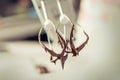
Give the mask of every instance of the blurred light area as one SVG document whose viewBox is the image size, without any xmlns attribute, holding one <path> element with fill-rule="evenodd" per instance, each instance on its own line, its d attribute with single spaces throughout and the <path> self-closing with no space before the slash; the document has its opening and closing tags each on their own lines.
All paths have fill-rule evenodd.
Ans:
<svg viewBox="0 0 120 80">
<path fill-rule="evenodd" d="M 88 72 L 86 75 L 88 74 L 89 75 L 89 79 L 86 80 L 120 80 L 120 49 L 117 48 L 120 48 L 120 26 L 120 0 L 82 0 L 80 10 L 79 19 L 78 21 L 88 33 L 90 37 L 90 39 L 87 48 L 88 48 L 85 52 L 88 60 L 89 66 Z M 77 27 L 78 33 L 77 31 L 77 35 L 76 33 L 78 41 L 80 40 L 79 36 L 80 32 L 79 31 Z"/>
</svg>

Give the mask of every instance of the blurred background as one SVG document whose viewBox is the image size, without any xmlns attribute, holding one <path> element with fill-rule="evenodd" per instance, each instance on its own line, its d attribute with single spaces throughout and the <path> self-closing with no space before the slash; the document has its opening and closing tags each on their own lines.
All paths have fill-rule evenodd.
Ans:
<svg viewBox="0 0 120 80">
<path fill-rule="evenodd" d="M 37 40 L 37 35 L 39 30 L 41 26 L 41 24 L 37 16 L 32 4 L 31 0 L 0 0 L 0 41 L 6 41 L 23 40 L 35 40 L 33 41 Z M 77 18 L 76 17 L 77 13 L 78 15 L 80 0 L 73 0 L 71 1 L 67 0 L 63 0 L 62 3 L 63 9 L 65 13 L 69 16 L 73 16 L 71 18 L 74 23 Z M 47 13 L 48 11 L 50 18 L 52 15 L 52 20 L 54 21 L 59 18 L 59 13 L 57 11 L 56 2 L 54 1 L 46 1 Z M 41 38 L 44 40 L 46 40 L 46 36 L 43 32 L 43 36 L 45 36 Z M 52 9 L 54 9 L 53 13 L 52 10 Z M 71 11 L 71 13 L 68 12 Z"/>
<path fill-rule="evenodd" d="M 50 63 L 48 54 L 45 54 L 45 52 L 40 46 L 38 43 L 38 38 L 37 36 L 40 28 L 42 27 L 37 15 L 30 0 L 0 0 L 0 80 L 55 80 L 120 80 L 120 27 L 120 0 L 60 0 L 62 4 L 63 10 L 68 16 L 72 21 L 74 23 L 78 22 L 82 27 L 89 35 L 90 39 L 88 43 L 79 56 L 74 58 L 70 56 L 68 60 L 65 65 L 65 70 L 61 70 L 61 65 L 59 65 L 59 63 L 55 65 Z M 46 2 L 46 6 L 49 16 L 53 22 L 57 23 L 60 14 L 58 13 L 55 0 L 45 0 Z M 41 75 L 42 76 L 39 75 L 41 79 L 37 79 L 33 78 L 36 74 L 39 74 L 34 69 L 36 65 L 39 67 L 38 65 L 42 65 L 46 67 L 50 70 L 51 74 Z M 76 27 L 76 36 L 75 34 L 77 46 L 81 43 L 81 27 Z M 45 32 L 43 30 L 41 37 L 43 41 L 47 41 Z M 60 49 L 59 48 L 53 45 L 53 48 L 58 49 Z M 26 77 L 23 77 L 25 73 Z M 29 77 L 32 76 L 32 78 Z M 30 67 L 33 66 L 32 68 Z M 20 77 L 15 77 L 18 76 Z"/>
</svg>

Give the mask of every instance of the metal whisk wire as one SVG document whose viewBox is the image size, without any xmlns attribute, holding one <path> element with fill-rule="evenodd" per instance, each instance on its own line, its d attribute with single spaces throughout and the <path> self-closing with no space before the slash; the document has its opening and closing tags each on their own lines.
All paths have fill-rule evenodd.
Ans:
<svg viewBox="0 0 120 80">
<path fill-rule="evenodd" d="M 51 20 L 49 19 L 47 14 L 45 5 L 44 0 L 40 0 L 40 4 L 41 4 L 42 11 L 41 12 L 39 8 L 36 0 L 32 0 L 32 2 L 36 11 L 39 18 L 41 22 L 43 27 L 41 28 L 44 28 L 45 32 L 46 31 L 48 42 L 50 49 L 52 49 L 52 44 L 51 46 L 50 38 L 49 34 L 50 30 L 55 30 L 55 26 Z M 39 40 L 40 38 L 40 34 L 41 32 L 39 32 L 38 37 Z M 43 16 L 42 14 L 43 11 Z M 41 31 L 41 29 L 39 30 Z"/>
<path fill-rule="evenodd" d="M 63 30 L 64 28 L 63 36 L 64 34 L 64 39 L 66 39 L 66 33 L 67 35 L 66 30 L 66 24 L 71 23 L 72 25 L 72 23 L 69 17 L 65 14 L 64 13 L 62 9 L 62 7 L 60 1 L 61 0 L 56 0 L 59 12 L 60 13 L 59 22 L 60 23 L 65 26 L 64 27 Z"/>
</svg>

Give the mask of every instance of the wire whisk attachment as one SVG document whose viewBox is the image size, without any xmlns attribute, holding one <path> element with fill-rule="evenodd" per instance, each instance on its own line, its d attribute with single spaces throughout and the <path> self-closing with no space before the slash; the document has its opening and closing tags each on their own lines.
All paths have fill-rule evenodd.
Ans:
<svg viewBox="0 0 120 80">
<path fill-rule="evenodd" d="M 40 4 L 42 9 L 40 11 L 39 7 L 38 2 L 37 0 L 32 0 L 32 2 L 39 18 L 41 22 L 42 26 L 42 27 L 39 32 L 38 37 L 39 42 L 41 46 L 46 52 L 47 54 L 48 52 L 51 56 L 50 57 L 50 61 L 56 64 L 56 63 L 59 59 L 61 61 L 62 69 L 64 69 L 64 65 L 66 60 L 68 59 L 68 55 L 71 54 L 74 56 L 75 56 L 79 55 L 80 51 L 85 47 L 89 40 L 89 37 L 87 33 L 83 30 L 83 34 L 86 36 L 86 40 L 83 43 L 76 47 L 76 45 L 74 43 L 74 33 L 76 25 L 74 25 L 68 16 L 63 12 L 62 7 L 60 1 L 61 0 L 56 0 L 56 5 L 57 3 L 58 10 L 60 14 L 58 24 L 61 24 L 62 26 L 58 26 L 58 25 L 56 27 L 50 18 L 48 18 L 48 16 L 45 5 L 45 0 L 39 0 Z M 48 46 L 46 45 L 45 44 L 45 43 L 41 41 L 41 37 L 40 36 L 41 34 L 43 29 L 44 29 L 47 35 L 48 42 Z M 56 41 L 60 47 L 59 46 L 60 50 L 58 53 L 54 48 L 53 50 L 53 46 L 50 40 L 52 38 L 56 38 L 57 41 Z M 69 32 L 71 33 L 67 33 L 66 25 L 69 24 L 70 24 L 69 29 L 70 27 L 70 31 Z M 60 31 L 59 28 L 60 27 L 63 29 L 63 32 Z M 66 35 L 68 35 L 70 36 L 66 38 Z"/>
</svg>

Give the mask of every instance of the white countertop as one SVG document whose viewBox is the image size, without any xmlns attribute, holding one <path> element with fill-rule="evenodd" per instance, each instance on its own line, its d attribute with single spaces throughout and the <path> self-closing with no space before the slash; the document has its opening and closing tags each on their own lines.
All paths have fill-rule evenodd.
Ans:
<svg viewBox="0 0 120 80">
<path fill-rule="evenodd" d="M 90 60 L 90 55 L 87 55 L 86 51 L 83 50 L 79 56 L 75 57 L 73 57 L 69 56 L 68 60 L 66 61 L 65 68 L 63 71 L 61 67 L 59 60 L 58 63 L 55 65 L 49 61 L 49 54 L 45 53 L 45 52 L 38 43 L 39 42 L 22 41 L 18 41 L 16 42 L 2 42 L 2 45 L 6 44 L 5 45 L 5 46 L 8 51 L 9 52 L 1 52 L 0 59 L 1 59 L 0 62 L 2 66 L 0 67 L 0 74 L 1 72 L 2 74 L 4 70 L 4 77 L 6 75 L 13 75 L 10 73 L 8 73 L 8 69 L 9 70 L 12 72 L 14 76 L 16 76 L 16 74 L 19 74 L 19 77 L 17 77 L 17 80 L 21 79 L 24 80 L 36 80 L 34 77 L 36 76 L 36 78 L 38 77 L 41 79 L 36 79 L 39 80 L 82 80 L 101 80 L 102 77 L 102 80 L 107 80 L 110 78 L 109 75 L 112 75 L 113 77 L 114 71 L 115 70 L 111 67 L 108 68 L 108 63 L 107 65 L 103 63 L 96 63 L 100 61 L 94 61 Z M 37 70 L 35 69 L 35 65 L 38 64 L 46 66 L 50 71 L 50 73 L 46 74 L 38 74 Z M 15 77 L 7 76 L 12 80 L 16 80 L 16 77 Z M 56 48 L 54 49 L 58 49 L 58 47 L 54 45 L 52 46 Z M 33 75 L 30 77 L 32 77 L 31 79 L 27 79 L 30 78 L 29 75 Z M 25 78 L 23 74 L 23 73 L 27 76 Z M 1 79 L 4 80 L 11 80 L 9 79 Z M 112 70 L 113 70 L 111 74 L 111 70 L 110 72 L 109 69 Z M 0 79 L 3 75 L 3 74 L 0 76 Z M 23 72 L 24 73 L 18 71 L 21 71 L 23 70 Z M 118 80 L 119 79 L 114 79 L 116 80 Z M 87 49 L 88 48 L 84 49 L 87 50 Z M 1 67 L 3 66 L 5 66 L 5 67 Z M 119 76 L 115 75 L 117 76 L 116 78 Z M 32 79 L 33 77 L 35 79 Z M 20 66 L 15 66 L 18 65 Z M 12 69 L 10 68 L 13 67 Z M 25 74 L 24 72 L 25 69 Z M 34 75 L 31 74 L 33 73 Z M 24 79 L 21 78 L 23 77 Z M 106 72 L 107 71 L 109 72 Z"/>
</svg>

